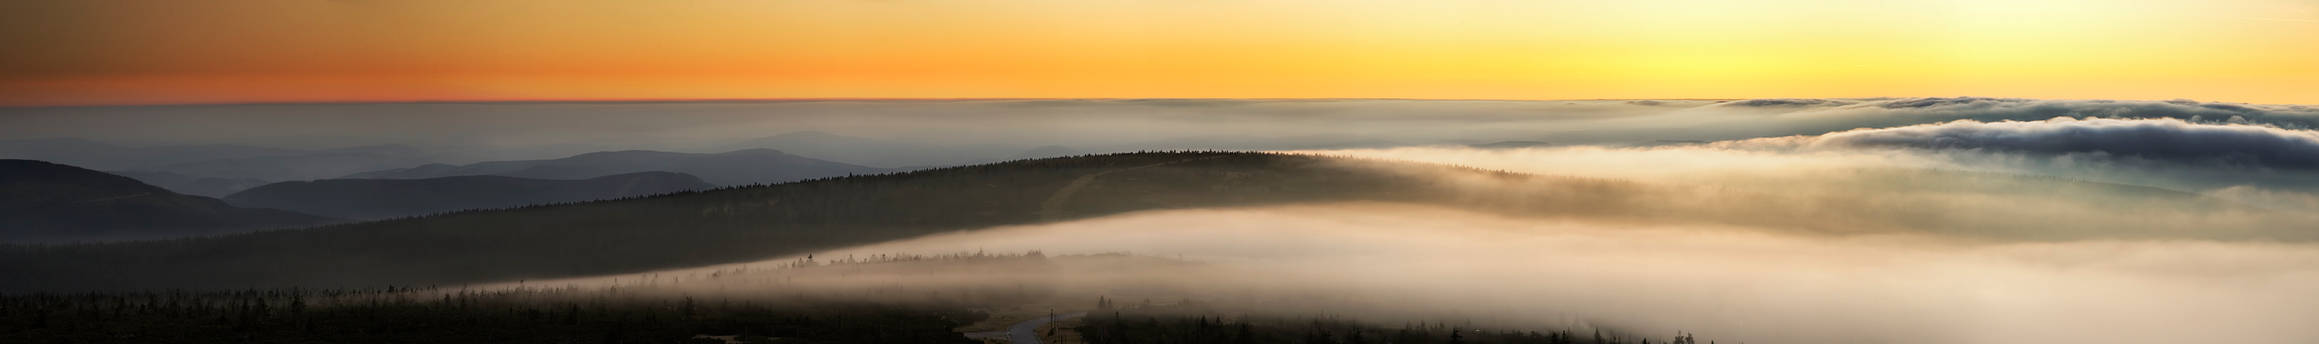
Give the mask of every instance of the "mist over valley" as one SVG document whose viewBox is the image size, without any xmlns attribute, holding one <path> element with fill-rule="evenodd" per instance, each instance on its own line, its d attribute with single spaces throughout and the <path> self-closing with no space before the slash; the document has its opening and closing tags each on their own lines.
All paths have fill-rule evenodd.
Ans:
<svg viewBox="0 0 2319 344">
<path fill-rule="evenodd" d="M 2083 340 L 2129 343 L 2310 341 L 2319 285 L 2319 133 L 2308 129 L 2319 110 L 2304 106 L 2165 101 L 2093 101 L 1967 98 L 1721 100 L 1717 101 L 1076 100 L 301 104 L 0 109 L 15 130 L 0 145 L 6 218 L 0 251 L 1 337 L 58 339 L 86 333 L 42 319 L 81 311 L 75 293 L 123 294 L 135 334 L 229 325 L 287 338 L 333 341 L 333 334 L 297 330 L 358 315 L 394 312 L 419 334 L 462 327 L 428 313 L 502 324 L 496 341 L 793 338 L 846 342 L 1050 341 L 1104 343 L 1168 337 L 1193 342 L 1273 342 L 1326 337 L 1335 342 L 1752 342 L 2015 343 Z M 300 135 L 228 135 L 169 129 L 179 121 L 226 123 Z M 140 317 L 230 313 L 228 325 Z"/>
</svg>

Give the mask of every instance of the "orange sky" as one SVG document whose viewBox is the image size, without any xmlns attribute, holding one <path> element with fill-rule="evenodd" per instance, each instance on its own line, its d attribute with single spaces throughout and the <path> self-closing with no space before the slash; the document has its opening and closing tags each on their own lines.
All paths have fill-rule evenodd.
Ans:
<svg viewBox="0 0 2319 344">
<path fill-rule="evenodd" d="M 2319 103 L 2319 2 L 2306 0 L 1604 1 L 1033 0 L 1029 1 L 860 0 L 483 1 L 31 0 L 0 3 L 0 105 L 134 104 L 308 101 L 757 98 L 1144 98 L 1148 97 L 1545 99 L 1945 96 L 2215 100 L 2266 103 Z"/>
</svg>

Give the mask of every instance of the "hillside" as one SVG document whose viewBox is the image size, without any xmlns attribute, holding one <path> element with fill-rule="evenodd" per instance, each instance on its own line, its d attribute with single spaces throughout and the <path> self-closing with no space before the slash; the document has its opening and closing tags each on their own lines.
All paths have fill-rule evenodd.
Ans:
<svg viewBox="0 0 2319 344">
<path fill-rule="evenodd" d="M 804 157 L 767 149 L 748 149 L 714 154 L 682 153 L 638 150 L 588 153 L 559 159 L 484 162 L 465 165 L 433 164 L 410 168 L 374 171 L 347 175 L 347 179 L 418 179 L 456 176 L 491 175 L 543 179 L 583 179 L 622 174 L 655 171 L 677 172 L 696 176 L 712 184 L 724 186 L 779 183 L 799 180 L 885 172 L 881 169 Z"/>
<path fill-rule="evenodd" d="M 0 291 L 166 288 L 313 287 L 443 285 L 632 272 L 746 261 L 991 226 L 1063 221 L 1144 210 L 1359 201 L 1419 203 L 1520 216 L 1571 216 L 1597 220 L 1714 223 L 1830 233 L 1870 233 L 1919 228 L 1963 235 L 2038 239 L 2178 236 L 2180 232 L 2123 222 L 2058 229 L 2029 216 L 1997 215 L 1972 219 L 1941 217 L 1939 213 L 1992 208 L 1940 200 L 1865 200 L 1838 195 L 1634 183 L 1622 181 L 1505 173 L 1427 164 L 1264 153 L 1203 152 L 1195 153 L 1133 153 L 1057 158 L 732 188 L 605 201 L 468 212 L 216 238 L 71 246 L 0 248 L 0 275 L 25 277 L 0 280 Z M 2012 176 L 1931 171 L 1864 171 L 1846 178 L 1865 185 L 1900 183 L 1975 192 L 2019 193 L 2026 202 L 2066 202 L 2072 198 L 2118 200 L 2097 206 L 2166 209 L 2218 205 L 2193 195 L 2094 183 L 2044 183 L 2056 187 L 2022 188 L 2033 180 Z M 2276 233 L 2217 230 L 2202 234 L 2262 237 Z"/>
<path fill-rule="evenodd" d="M 423 151 L 411 147 L 392 145 L 383 145 L 308 151 L 297 155 L 256 157 L 212 160 L 138 168 L 134 170 L 169 172 L 197 176 L 258 179 L 271 181 L 320 179 L 399 166 L 408 166 L 432 162 Z"/>
<path fill-rule="evenodd" d="M 281 209 L 348 219 L 373 219 L 412 216 L 470 209 L 503 208 L 538 204 L 561 203 L 640 196 L 710 188 L 714 187 L 694 176 L 670 172 L 642 172 L 576 180 L 557 180 L 494 176 L 465 176 L 419 179 L 337 179 L 275 183 L 254 188 L 225 197 L 226 202 L 240 206 Z"/>
<path fill-rule="evenodd" d="M 269 228 L 300 226 L 327 222 L 326 218 L 280 210 L 237 208 L 217 199 L 179 194 L 125 177 L 77 167 L 32 160 L 0 160 L 0 215 L 0 242 L 42 242 L 152 238 L 218 234 Z"/>
<path fill-rule="evenodd" d="M 1387 199 L 1416 197 L 1423 181 L 1346 166 L 1325 158 L 1247 153 L 1141 153 L 1039 160 L 724 189 L 621 200 L 471 212 L 216 238 L 74 246 L 0 249 L 0 275 L 27 277 L 0 280 L 0 289 L 232 288 L 254 286 L 364 286 L 446 284 L 629 272 L 740 261 L 980 227 L 1077 218 L 1146 209 L 1264 204 L 1335 199 Z"/>
<path fill-rule="evenodd" d="M 268 184 L 268 182 L 262 180 L 243 178 L 199 177 L 167 172 L 139 171 L 105 171 L 105 172 L 132 178 L 145 183 L 180 193 L 208 197 L 223 197 L 233 193 Z"/>
</svg>

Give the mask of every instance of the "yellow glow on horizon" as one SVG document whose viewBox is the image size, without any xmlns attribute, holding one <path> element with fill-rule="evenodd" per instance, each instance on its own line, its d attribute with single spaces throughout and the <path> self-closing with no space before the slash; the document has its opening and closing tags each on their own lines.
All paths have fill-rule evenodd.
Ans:
<svg viewBox="0 0 2319 344">
<path fill-rule="evenodd" d="M 37 0 L 0 4 L 0 41 L 17 48 L 0 60 L 0 105 L 303 101 L 694 98 L 1124 98 L 1163 97 L 1306 98 L 1368 97 L 1476 99 L 1848 97 L 1969 95 L 2049 98 L 2196 99 L 2275 103 L 2319 103 L 2319 3 L 2301 0 L 2141 1 L 2022 0 L 1912 1 L 1335 1 L 1301 0 L 1207 1 L 1038 0 L 1020 1 L 427 1 L 353 2 L 273 0 L 92 2 Z"/>
</svg>

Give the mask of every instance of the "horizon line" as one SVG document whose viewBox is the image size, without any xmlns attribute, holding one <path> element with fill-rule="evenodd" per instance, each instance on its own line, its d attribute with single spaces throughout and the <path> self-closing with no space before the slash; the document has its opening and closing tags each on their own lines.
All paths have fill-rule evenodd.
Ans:
<svg viewBox="0 0 2319 344">
<path fill-rule="evenodd" d="M 0 104 L 0 108 L 22 109 L 27 108 L 142 107 L 185 106 L 282 105 L 351 105 L 374 104 L 507 104 L 530 103 L 637 103 L 740 102 L 908 101 L 1043 101 L 1076 100 L 1112 101 L 1131 100 L 1226 100 L 1283 101 L 1377 100 L 1428 101 L 1619 101 L 1652 100 L 1727 101 L 1761 98 L 1610 98 L 1576 99 L 1538 98 L 1531 99 L 1511 98 L 1415 98 L 1393 97 L 792 97 L 742 98 L 717 97 L 713 98 L 535 98 L 370 100 L 260 101 L 181 102 L 54 104 L 16 105 Z"/>
<path fill-rule="evenodd" d="M 1745 98 L 1447 98 L 1371 97 L 823 97 L 769 98 L 539 98 L 459 99 L 270 101 L 166 102 L 104 104 L 100 103 L 15 105 L 0 104 L 0 109 L 97 108 L 116 107 L 225 106 L 302 105 L 379 105 L 402 104 L 537 104 L 560 103 L 705 103 L 728 102 L 833 102 L 856 101 L 872 102 L 1015 101 L 1117 101 L 1196 100 L 1287 101 L 1409 101 L 1475 102 L 1624 101 L 1662 100 L 1667 101 L 1706 101 L 1723 102 L 1753 99 L 1897 99 L 1920 98 L 1985 98 L 2002 99 L 2155 101 L 2188 100 L 2204 103 L 2222 103 L 2299 106 L 2316 104 L 2262 103 L 2218 101 L 2203 101 L 2185 98 L 2160 99 L 2100 98 L 2044 98 L 2022 97 L 1934 96 L 1875 96 L 1871 97 L 1767 97 Z"/>
</svg>

